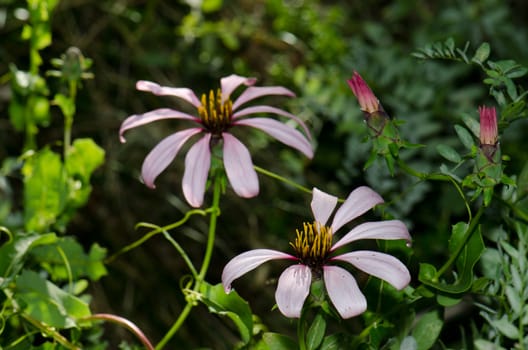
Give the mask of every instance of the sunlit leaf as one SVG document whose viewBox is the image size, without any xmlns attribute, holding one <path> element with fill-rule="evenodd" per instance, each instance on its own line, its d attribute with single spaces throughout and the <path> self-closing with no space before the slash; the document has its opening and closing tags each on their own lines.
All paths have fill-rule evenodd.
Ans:
<svg viewBox="0 0 528 350">
<path fill-rule="evenodd" d="M 25 202 L 24 215 L 26 230 L 30 231 L 43 232 L 49 229 L 52 224 L 56 222 L 57 218 L 63 210 L 67 198 L 66 175 L 59 155 L 46 148 L 37 153 L 27 160 L 23 167 L 22 172 L 24 176 L 24 200 Z"/>
</svg>

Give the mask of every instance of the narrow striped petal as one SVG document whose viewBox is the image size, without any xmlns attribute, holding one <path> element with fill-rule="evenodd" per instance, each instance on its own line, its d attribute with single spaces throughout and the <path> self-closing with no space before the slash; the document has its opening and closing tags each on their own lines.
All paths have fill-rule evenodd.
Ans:
<svg viewBox="0 0 528 350">
<path fill-rule="evenodd" d="M 260 106 L 253 106 L 249 107 L 236 111 L 233 115 L 233 120 L 244 116 L 261 113 L 270 113 L 287 117 L 295 121 L 299 125 L 300 125 L 304 132 L 306 137 L 310 140 L 312 139 L 309 130 L 306 125 L 301 119 L 294 115 L 281 109 L 269 106 L 258 105 Z"/>
<path fill-rule="evenodd" d="M 192 128 L 181 131 L 166 137 L 153 148 L 146 157 L 143 163 L 141 172 L 143 181 L 149 188 L 155 188 L 154 182 L 157 177 L 173 160 L 185 142 L 194 135 L 202 131 L 200 128 Z"/>
<path fill-rule="evenodd" d="M 373 239 L 394 240 L 403 239 L 407 241 L 407 245 L 411 243 L 411 237 L 404 223 L 398 220 L 386 220 L 388 221 L 370 222 L 364 223 L 355 227 L 332 246 L 332 250 L 334 250 L 353 241 L 364 239 Z"/>
<path fill-rule="evenodd" d="M 249 78 L 236 75 L 232 73 L 232 75 L 220 79 L 222 95 L 222 103 L 226 100 L 236 88 L 243 84 L 247 86 L 251 86 L 256 82 L 256 78 Z"/>
<path fill-rule="evenodd" d="M 355 252 L 346 253 L 335 257 L 331 260 L 338 260 L 347 262 L 366 273 L 381 279 L 387 282 L 397 289 L 400 290 L 406 287 L 409 283 L 411 279 L 410 274 L 406 266 L 393 256 L 387 254 L 371 251 L 353 251 Z"/>
<path fill-rule="evenodd" d="M 232 288 L 231 286 L 233 281 L 264 263 L 270 260 L 285 259 L 295 259 L 293 256 L 279 251 L 266 249 L 257 249 L 248 251 L 236 256 L 230 260 L 223 270 L 221 280 L 222 278 L 222 284 L 226 293 L 230 292 Z"/>
<path fill-rule="evenodd" d="M 159 84 L 149 81 L 141 80 L 136 83 L 136 88 L 141 91 L 150 92 L 156 95 L 163 96 L 174 96 L 182 99 L 188 102 L 198 108 L 201 106 L 201 102 L 192 90 L 188 88 L 177 88 L 160 86 Z"/>
<path fill-rule="evenodd" d="M 300 264 L 296 264 L 284 270 L 279 279 L 275 296 L 278 307 L 281 313 L 287 317 L 296 318 L 300 317 L 304 302 L 309 293 L 312 279 L 310 267 Z"/>
<path fill-rule="evenodd" d="M 259 186 L 258 177 L 252 162 L 251 156 L 248 150 L 239 140 L 229 133 L 223 133 L 222 136 L 224 141 L 223 148 L 223 157 L 226 174 L 233 189 L 238 196 L 246 198 L 250 198 L 256 196 L 259 192 Z"/>
<path fill-rule="evenodd" d="M 292 91 L 283 87 L 279 86 L 257 87 L 251 86 L 246 89 L 233 103 L 233 111 L 235 111 L 242 105 L 252 100 L 263 96 L 274 95 L 280 95 L 292 97 L 296 95 Z"/>
<path fill-rule="evenodd" d="M 250 118 L 248 119 L 238 120 L 232 124 L 237 125 L 245 125 L 260 129 L 279 141 L 301 152 L 309 158 L 313 158 L 313 149 L 309 141 L 297 130 L 276 120 L 268 118 Z"/>
<path fill-rule="evenodd" d="M 209 142 L 212 135 L 208 133 L 194 145 L 190 149 L 185 158 L 185 168 L 182 183 L 183 192 L 186 199 L 189 204 L 194 207 L 198 207 L 202 206 L 208 174 L 210 168 L 211 156 Z"/>
<path fill-rule="evenodd" d="M 334 210 L 336 206 L 338 198 L 322 191 L 316 188 L 313 188 L 313 195 L 311 205 L 312 212 L 316 221 L 323 225 L 326 225 L 327 221 Z"/>
<path fill-rule="evenodd" d="M 132 115 L 125 119 L 121 125 L 119 133 L 120 140 L 123 144 L 126 141 L 123 135 L 127 130 L 143 125 L 156 121 L 164 119 L 186 119 L 196 121 L 200 120 L 199 119 L 191 115 L 171 109 L 165 108 L 161 108 L 142 114 Z"/>
<path fill-rule="evenodd" d="M 335 307 L 342 318 L 345 319 L 362 314 L 367 308 L 367 302 L 365 297 L 360 290 L 356 281 L 352 275 L 349 272 L 342 268 L 337 266 L 324 266 L 323 271 L 325 286 L 329 297 Z"/>
<path fill-rule="evenodd" d="M 347 223 L 358 217 L 374 207 L 376 205 L 384 202 L 380 195 L 368 187 L 364 186 L 361 186 L 352 191 L 348 197 L 335 214 L 331 227 L 334 233 L 340 228 Z"/>
</svg>

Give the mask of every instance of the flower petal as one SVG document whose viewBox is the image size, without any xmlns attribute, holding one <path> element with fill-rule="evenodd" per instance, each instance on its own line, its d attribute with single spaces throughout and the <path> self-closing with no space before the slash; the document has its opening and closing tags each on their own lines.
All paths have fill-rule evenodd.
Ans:
<svg viewBox="0 0 528 350">
<path fill-rule="evenodd" d="M 232 108 L 234 112 L 239 107 L 247 102 L 260 97 L 270 95 L 282 95 L 292 97 L 296 95 L 290 90 L 280 86 L 276 86 L 258 87 L 251 86 L 244 91 L 233 103 Z"/>
<path fill-rule="evenodd" d="M 348 197 L 335 214 L 331 227 L 334 233 L 345 224 L 358 217 L 367 211 L 371 209 L 376 205 L 384 202 L 380 195 L 367 186 L 361 186 L 352 191 Z"/>
<path fill-rule="evenodd" d="M 201 106 L 201 102 L 192 90 L 188 88 L 177 88 L 160 86 L 159 84 L 149 81 L 141 80 L 136 83 L 137 90 L 150 92 L 154 94 L 159 96 L 163 96 L 168 95 L 177 97 L 182 99 L 192 104 L 197 108 Z"/>
<path fill-rule="evenodd" d="M 311 275 L 311 271 L 309 267 L 301 264 L 296 264 L 285 269 L 279 278 L 275 298 L 280 312 L 287 317 L 296 318 L 300 317 L 304 302 L 309 293 L 312 279 Z"/>
<path fill-rule="evenodd" d="M 355 279 L 349 272 L 342 268 L 337 266 L 324 266 L 323 270 L 325 286 L 330 299 L 340 315 L 344 319 L 359 315 L 365 311 L 367 307 L 367 302 L 365 297 L 360 290 Z"/>
<path fill-rule="evenodd" d="M 411 278 L 407 267 L 398 259 L 390 255 L 372 251 L 353 251 L 355 252 L 346 253 L 335 257 L 331 260 L 338 260 L 347 262 L 353 265 L 357 268 L 369 274 L 379 278 L 387 282 L 399 290 L 401 290 L 409 284 Z"/>
<path fill-rule="evenodd" d="M 186 156 L 185 163 L 185 169 L 182 181 L 182 186 L 184 195 L 189 204 L 194 207 L 198 207 L 202 206 L 206 183 L 210 166 L 211 155 L 209 142 L 212 134 L 208 133 L 205 136 L 192 146 Z"/>
<path fill-rule="evenodd" d="M 373 113 L 382 109 L 379 102 L 368 85 L 357 72 L 354 72 L 353 77 L 347 81 L 354 94 L 357 98 L 361 108 L 364 112 Z"/>
<path fill-rule="evenodd" d="M 256 82 L 256 78 L 249 78 L 236 75 L 232 73 L 232 75 L 220 79 L 222 95 L 222 103 L 226 100 L 236 88 L 243 84 L 247 86 L 251 86 Z"/>
<path fill-rule="evenodd" d="M 322 191 L 316 188 L 313 188 L 313 195 L 311 205 L 312 212 L 316 221 L 325 226 L 328 220 L 336 206 L 338 198 Z"/>
<path fill-rule="evenodd" d="M 146 157 L 143 163 L 141 172 L 143 181 L 149 188 L 155 188 L 154 182 L 158 175 L 170 164 L 186 141 L 194 135 L 202 131 L 200 128 L 192 128 L 181 131 L 166 137 L 153 148 Z"/>
<path fill-rule="evenodd" d="M 259 184 L 257 174 L 254 168 L 249 151 L 239 140 L 229 133 L 223 133 L 222 136 L 224 141 L 223 148 L 223 157 L 226 173 L 235 193 L 241 197 L 249 198 L 256 196 L 259 191 Z"/>
<path fill-rule="evenodd" d="M 123 136 L 124 132 L 130 129 L 149 123 L 159 120 L 166 119 L 186 119 L 196 121 L 200 120 L 199 119 L 191 115 L 171 109 L 165 108 L 161 108 L 142 114 L 132 115 L 125 119 L 121 125 L 119 133 L 121 143 L 127 142 Z"/>
<path fill-rule="evenodd" d="M 232 288 L 231 285 L 233 281 L 248 272 L 256 268 L 267 261 L 277 259 L 295 259 L 294 257 L 288 254 L 278 251 L 266 249 L 257 249 L 255 250 L 251 250 L 238 255 L 231 259 L 224 268 L 222 274 L 222 284 L 226 293 L 230 292 Z"/>
<path fill-rule="evenodd" d="M 276 120 L 268 118 L 251 118 L 249 119 L 238 120 L 232 124 L 235 125 L 244 125 L 253 127 L 262 130 L 279 141 L 289 146 L 298 150 L 309 158 L 313 158 L 313 150 L 309 141 L 297 130 Z"/>
<path fill-rule="evenodd" d="M 281 109 L 270 106 L 258 105 L 260 106 L 251 106 L 235 112 L 233 115 L 233 119 L 236 119 L 240 117 L 249 115 L 253 114 L 264 113 L 270 113 L 279 115 L 287 117 L 293 120 L 302 127 L 305 134 L 308 139 L 311 140 L 311 135 L 306 125 L 301 119 L 294 115 Z"/>
<path fill-rule="evenodd" d="M 344 236 L 332 246 L 332 251 L 350 242 L 363 239 L 377 239 L 392 240 L 405 239 L 409 245 L 411 241 L 411 237 L 404 223 L 398 220 L 386 220 L 388 221 L 372 222 L 367 222 L 357 226 Z"/>
</svg>

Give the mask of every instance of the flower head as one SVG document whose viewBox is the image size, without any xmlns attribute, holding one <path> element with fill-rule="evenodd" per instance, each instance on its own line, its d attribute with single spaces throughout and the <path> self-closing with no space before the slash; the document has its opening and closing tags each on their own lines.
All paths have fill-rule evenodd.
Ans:
<svg viewBox="0 0 528 350">
<path fill-rule="evenodd" d="M 383 110 L 383 109 L 379 101 L 373 93 L 371 89 L 359 74 L 358 72 L 354 71 L 352 78 L 347 81 L 354 94 L 358 100 L 361 108 L 365 113 L 370 114 Z"/>
<path fill-rule="evenodd" d="M 337 204 L 337 198 L 315 188 L 311 205 L 314 221 L 303 224 L 303 228 L 298 230 L 295 241 L 291 243 L 295 253 L 294 255 L 270 249 L 256 249 L 241 254 L 230 260 L 223 270 L 222 283 L 226 292 L 230 292 L 232 281 L 270 260 L 285 259 L 296 263 L 283 271 L 279 279 L 275 297 L 279 309 L 285 316 L 299 318 L 313 279 L 322 277 L 328 296 L 342 318 L 353 317 L 365 311 L 367 306 L 365 297 L 361 292 L 354 277 L 344 268 L 334 265 L 336 261 L 348 263 L 365 272 L 386 281 L 397 289 L 403 289 L 410 281 L 410 275 L 408 270 L 399 260 L 388 254 L 363 250 L 334 255 L 334 250 L 354 241 L 364 239 L 383 239 L 387 240 L 404 239 L 410 242 L 410 235 L 403 222 L 396 220 L 363 223 L 357 226 L 332 245 L 333 234 L 347 223 L 384 201 L 379 195 L 368 187 L 359 187 L 352 192 L 336 212 L 329 226 L 328 221 Z"/>
<path fill-rule="evenodd" d="M 258 179 L 248 149 L 230 132 L 233 127 L 248 126 L 261 130 L 283 143 L 298 150 L 309 158 L 313 158 L 313 150 L 310 141 L 310 135 L 304 123 L 294 115 L 281 109 L 265 105 L 242 107 L 248 102 L 263 96 L 275 95 L 294 96 L 293 92 L 281 86 L 263 87 L 254 87 L 256 79 L 232 75 L 220 79 L 221 88 L 202 95 L 200 100 L 193 91 L 187 88 L 179 88 L 165 87 L 149 81 L 138 81 L 135 87 L 139 90 L 150 92 L 156 95 L 177 97 L 193 105 L 197 110 L 195 115 L 172 109 L 161 108 L 143 114 L 133 115 L 124 120 L 119 131 L 121 142 L 125 142 L 123 135 L 128 130 L 145 124 L 164 119 L 181 119 L 190 121 L 194 125 L 186 129 L 177 132 L 165 138 L 154 147 L 144 160 L 142 167 L 142 179 L 148 187 L 155 188 L 154 182 L 157 177 L 172 161 L 186 142 L 195 135 L 200 134 L 201 138 L 189 149 L 185 161 L 185 168 L 182 184 L 184 196 L 190 205 L 197 207 L 202 206 L 206 183 L 211 162 L 211 149 L 217 145 L 222 144 L 224 167 L 230 183 L 236 193 L 242 197 L 252 197 L 257 195 L 259 191 Z M 303 128 L 304 134 L 291 126 L 270 118 L 259 117 L 245 118 L 262 113 L 280 115 L 294 120 Z M 233 101 L 230 95 L 242 84 L 248 87 Z"/>
<path fill-rule="evenodd" d="M 498 132 L 496 112 L 495 108 L 491 107 L 482 106 L 479 107 L 480 123 L 480 144 L 485 145 L 496 146 L 498 139 Z"/>
</svg>

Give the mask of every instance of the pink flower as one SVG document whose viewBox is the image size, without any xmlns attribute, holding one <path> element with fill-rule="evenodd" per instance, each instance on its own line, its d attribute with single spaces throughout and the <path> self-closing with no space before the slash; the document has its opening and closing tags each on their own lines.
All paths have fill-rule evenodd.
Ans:
<svg viewBox="0 0 528 350">
<path fill-rule="evenodd" d="M 354 94 L 358 100 L 362 111 L 368 114 L 371 114 L 376 112 L 383 111 L 383 109 L 379 101 L 365 81 L 361 77 L 358 72 L 354 71 L 353 77 L 347 81 Z"/>
<path fill-rule="evenodd" d="M 479 107 L 480 123 L 480 144 L 485 145 L 496 146 L 498 139 L 498 132 L 496 112 L 495 108 L 491 107 L 482 106 Z"/>
<path fill-rule="evenodd" d="M 347 270 L 332 264 L 337 261 L 348 263 L 365 272 L 386 281 L 399 290 L 408 285 L 410 281 L 409 271 L 399 260 L 387 254 L 365 250 L 349 252 L 334 256 L 331 255 L 335 250 L 353 241 L 364 239 L 382 239 L 389 240 L 404 239 L 410 242 L 410 235 L 403 222 L 396 220 L 363 223 L 357 226 L 332 245 L 333 233 L 384 200 L 378 194 L 368 187 L 359 187 L 353 191 L 336 212 L 330 226 L 326 225 L 337 204 L 337 198 L 314 188 L 311 208 L 315 219 L 313 223 L 304 223 L 302 230 L 297 230 L 296 240 L 291 244 L 295 251 L 295 255 L 268 249 L 258 249 L 245 252 L 231 259 L 223 270 L 222 281 L 226 293 L 230 291 L 232 282 L 239 277 L 270 260 L 283 259 L 290 260 L 297 263 L 285 269 L 280 276 L 275 296 L 279 310 L 287 317 L 299 318 L 305 300 L 309 294 L 312 277 L 322 276 L 328 296 L 342 318 L 349 318 L 360 314 L 366 310 L 366 298 L 361 292 L 355 279 Z"/>
<path fill-rule="evenodd" d="M 202 205 L 211 161 L 211 148 L 218 144 L 222 145 L 224 167 L 230 183 L 237 195 L 245 198 L 256 196 L 259 191 L 258 179 L 248 150 L 229 130 L 234 127 L 250 126 L 261 130 L 283 143 L 298 150 L 309 158 L 314 157 L 308 130 L 299 118 L 283 110 L 265 105 L 252 106 L 241 108 L 246 103 L 262 96 L 277 95 L 294 96 L 293 92 L 283 87 L 276 86 L 268 87 L 253 87 L 257 79 L 231 75 L 220 80 L 221 88 L 216 91 L 210 91 L 209 95 L 203 94 L 201 100 L 189 88 L 180 88 L 164 87 L 150 81 L 138 81 L 136 85 L 137 90 L 147 91 L 160 96 L 175 96 L 191 104 L 198 109 L 195 116 L 177 110 L 162 108 L 142 114 L 129 116 L 122 124 L 119 132 L 121 142 L 125 142 L 123 135 L 127 130 L 152 122 L 164 119 L 183 119 L 192 122 L 193 126 L 168 136 L 156 145 L 146 157 L 142 166 L 142 179 L 149 188 L 155 188 L 154 182 L 157 177 L 174 159 L 183 145 L 194 135 L 201 134 L 201 138 L 189 149 L 185 159 L 185 169 L 182 182 L 184 196 L 191 206 L 198 207 Z M 269 113 L 286 117 L 294 120 L 304 129 L 305 135 L 291 126 L 270 118 L 257 117 L 245 118 L 259 113 Z M 231 94 L 241 85 L 249 86 L 232 103 Z"/>
</svg>

